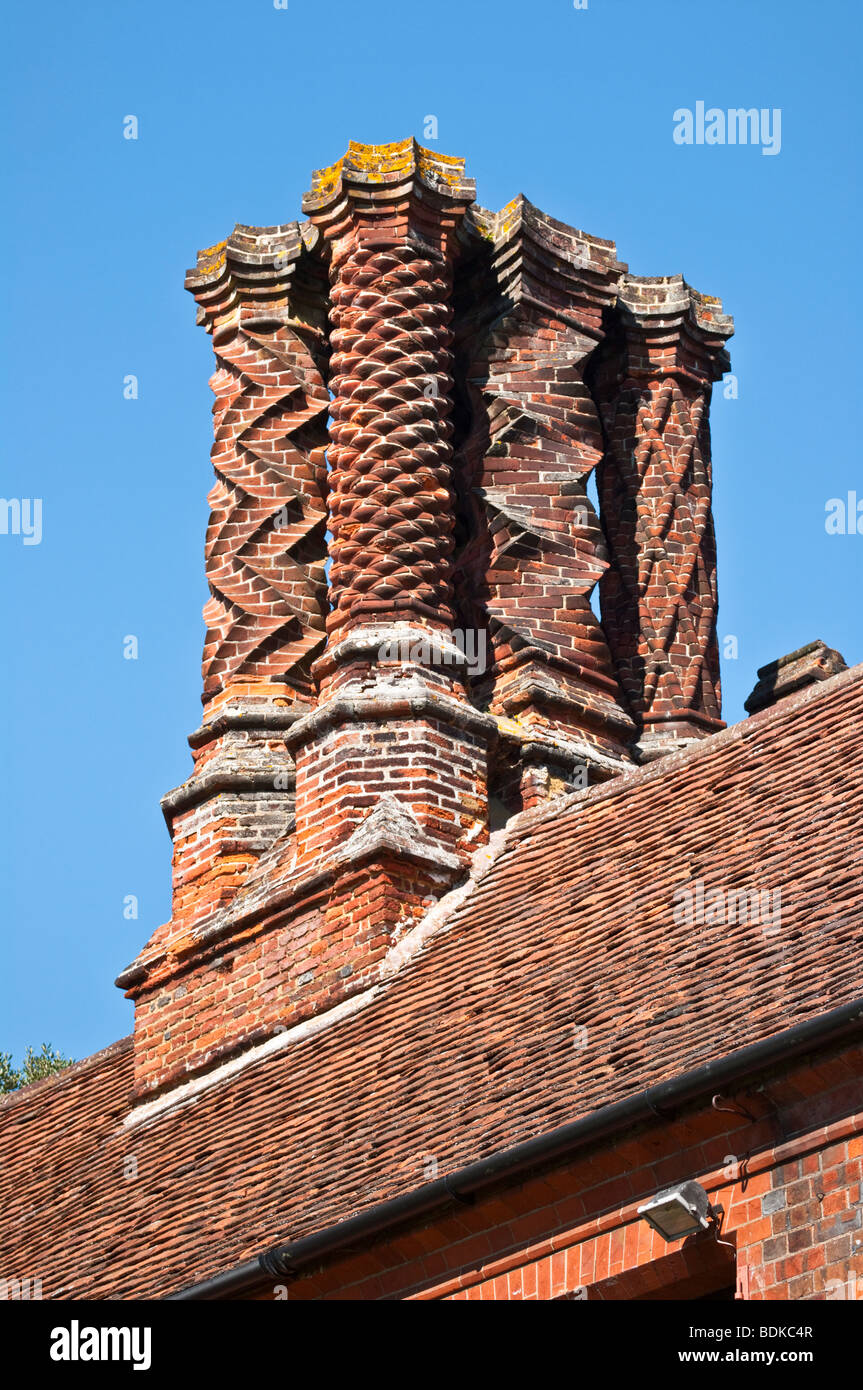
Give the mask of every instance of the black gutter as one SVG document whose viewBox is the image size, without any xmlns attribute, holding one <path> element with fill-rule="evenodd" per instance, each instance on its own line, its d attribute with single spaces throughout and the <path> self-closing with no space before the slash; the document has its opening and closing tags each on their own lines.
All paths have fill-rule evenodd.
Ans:
<svg viewBox="0 0 863 1390">
<path fill-rule="evenodd" d="M 671 1112 L 709 1092 L 855 1032 L 863 1028 L 863 999 L 859 999 L 708 1063 L 619 1102 L 604 1107 L 580 1119 L 464 1167 L 429 1184 L 379 1204 L 357 1216 L 291 1242 L 267 1248 L 256 1257 L 204 1281 L 166 1296 L 168 1300 L 215 1300 L 245 1294 L 265 1282 L 284 1281 L 298 1276 L 304 1268 L 317 1263 L 338 1252 L 349 1250 L 395 1226 L 426 1217 L 448 1207 L 472 1203 L 479 1192 L 493 1184 L 560 1159 L 579 1148 L 605 1139 L 646 1121 L 672 1118 Z"/>
</svg>

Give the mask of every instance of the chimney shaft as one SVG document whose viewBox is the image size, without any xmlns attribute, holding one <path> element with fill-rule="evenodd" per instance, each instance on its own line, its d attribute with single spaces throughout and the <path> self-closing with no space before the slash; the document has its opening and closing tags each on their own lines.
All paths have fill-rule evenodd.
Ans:
<svg viewBox="0 0 863 1390">
<path fill-rule="evenodd" d="M 724 344 L 734 329 L 719 301 L 696 294 L 680 277 L 654 279 L 626 276 L 621 287 L 614 326 L 595 370 L 594 387 L 602 412 L 607 446 L 598 473 L 601 514 L 608 544 L 609 567 L 600 584 L 602 618 L 621 685 L 639 729 L 636 753 L 646 759 L 720 729 L 722 725 L 716 621 L 718 609 L 709 420 L 711 385 L 729 366 Z"/>
<path fill-rule="evenodd" d="M 454 496 L 451 484 L 451 285 L 458 230 L 475 191 L 459 160 L 444 160 L 410 142 L 381 148 L 353 144 L 339 165 L 318 172 L 303 205 L 330 256 L 332 369 L 331 446 L 328 452 L 331 552 L 329 638 L 327 651 L 313 669 L 318 685 L 318 706 L 290 736 L 297 760 L 297 853 L 309 862 L 349 840 L 382 797 L 390 798 L 417 822 L 427 846 L 436 846 L 455 870 L 466 862 L 487 832 L 486 746 L 494 724 L 469 704 L 462 653 L 455 643 L 452 578 Z"/>
<path fill-rule="evenodd" d="M 603 439 L 598 413 L 585 382 L 585 369 L 604 336 L 603 315 L 614 303 L 622 270 L 613 245 L 556 222 L 520 196 L 496 215 L 474 207 L 469 223 L 475 239 L 459 285 L 458 345 L 470 408 L 470 425 L 460 443 L 457 471 L 465 498 L 466 538 L 458 559 L 459 591 L 472 607 L 473 622 L 487 624 L 491 659 L 487 673 L 475 682 L 476 695 L 506 723 L 502 751 L 519 770 L 520 795 L 510 809 L 527 806 L 565 785 L 575 766 L 604 777 L 625 765 L 634 727 L 622 701 L 604 632 L 591 606 L 591 594 L 608 564 L 599 523 L 586 484 L 602 453 Z"/>
<path fill-rule="evenodd" d="M 212 338 L 217 367 L 210 382 L 215 395 L 212 461 L 217 479 L 209 495 L 211 512 L 204 551 L 210 597 L 204 609 L 206 632 L 203 659 L 204 722 L 190 738 L 195 766 L 191 777 L 162 801 L 174 844 L 174 923 L 184 929 L 211 914 L 231 898 L 252 864 L 287 827 L 293 810 L 294 767 L 283 738 L 293 722 L 310 708 L 313 692 L 310 665 L 325 641 L 325 456 L 328 395 L 324 382 L 327 348 L 325 333 L 326 281 L 310 249 L 318 234 L 294 223 L 279 228 L 236 228 L 229 240 L 202 253 L 186 280 L 199 305 L 198 318 Z"/>
</svg>

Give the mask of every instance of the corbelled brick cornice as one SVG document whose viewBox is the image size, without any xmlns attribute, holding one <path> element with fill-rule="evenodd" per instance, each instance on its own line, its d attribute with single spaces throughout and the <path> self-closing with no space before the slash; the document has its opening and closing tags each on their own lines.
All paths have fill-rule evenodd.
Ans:
<svg viewBox="0 0 863 1390">
<path fill-rule="evenodd" d="M 475 182 L 465 176 L 465 160 L 444 156 L 419 145 L 414 138 L 387 145 L 368 145 L 352 141 L 345 155 L 333 165 L 313 172 L 311 189 L 303 196 L 302 209 L 339 255 L 339 243 L 356 235 L 357 226 L 362 224 L 366 236 L 398 227 L 401 231 L 421 236 L 431 246 L 448 255 L 452 236 L 475 197 Z"/>
</svg>

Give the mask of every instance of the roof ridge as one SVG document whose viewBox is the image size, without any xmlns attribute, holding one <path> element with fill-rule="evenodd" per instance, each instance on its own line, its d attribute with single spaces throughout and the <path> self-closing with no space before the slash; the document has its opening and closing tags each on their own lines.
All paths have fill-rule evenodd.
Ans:
<svg viewBox="0 0 863 1390">
<path fill-rule="evenodd" d="M 742 742 L 774 725 L 785 721 L 804 707 L 823 698 L 830 698 L 838 689 L 863 681 L 863 661 L 822 681 L 811 684 L 788 696 L 779 703 L 764 709 L 708 737 L 632 770 L 627 769 L 618 776 L 580 791 L 567 793 L 565 803 L 550 807 L 546 805 L 524 814 L 519 825 L 513 827 L 508 848 L 512 849 L 551 822 L 558 824 L 562 817 L 581 812 L 585 807 L 631 791 L 634 786 L 646 784 L 716 754 L 730 743 Z"/>
<path fill-rule="evenodd" d="M 53 1075 L 30 1082 L 0 1098 L 0 1114 L 36 1096 L 42 1096 L 48 1089 L 61 1087 L 77 1078 L 89 1069 L 94 1069 L 112 1057 L 131 1050 L 133 1041 L 133 1034 L 128 1034 L 96 1052 L 74 1062 Z"/>
</svg>

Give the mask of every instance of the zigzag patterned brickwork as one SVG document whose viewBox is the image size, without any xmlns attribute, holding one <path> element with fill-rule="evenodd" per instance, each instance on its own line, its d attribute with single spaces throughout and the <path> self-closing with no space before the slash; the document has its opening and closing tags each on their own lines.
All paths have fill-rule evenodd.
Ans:
<svg viewBox="0 0 863 1390">
<path fill-rule="evenodd" d="M 332 627 L 342 626 L 357 598 L 379 602 L 383 611 L 399 598 L 410 595 L 440 618 L 448 613 L 452 595 L 449 573 L 453 526 L 450 435 L 449 273 L 445 263 L 429 259 L 408 242 L 382 246 L 358 241 L 333 261 L 332 445 L 329 451 L 330 477 Z"/>
</svg>

